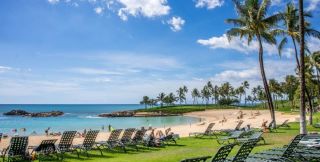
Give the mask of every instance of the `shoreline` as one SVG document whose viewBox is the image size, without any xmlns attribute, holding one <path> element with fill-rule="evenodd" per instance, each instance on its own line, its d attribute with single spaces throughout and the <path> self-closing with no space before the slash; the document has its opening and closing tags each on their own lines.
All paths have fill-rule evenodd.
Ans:
<svg viewBox="0 0 320 162">
<path fill-rule="evenodd" d="M 204 132 L 204 131 L 209 123 L 216 123 L 212 130 L 227 129 L 234 129 L 237 124 L 238 118 L 237 120 L 237 115 L 240 110 L 238 109 L 218 109 L 214 110 L 209 110 L 198 112 L 185 113 L 183 116 L 194 117 L 202 119 L 198 122 L 191 124 L 183 124 L 172 126 L 170 127 L 173 132 L 180 135 L 180 137 L 188 137 L 190 132 Z M 259 110 L 259 115 L 252 115 L 258 111 L 256 110 L 241 110 L 244 114 L 242 119 L 244 122 L 241 127 L 243 127 L 250 123 L 252 128 L 260 128 L 263 121 L 268 120 L 270 123 L 270 115 L 268 110 Z M 35 146 L 40 144 L 41 141 L 45 139 L 58 139 L 61 137 L 59 136 L 34 135 L 36 136 L 29 136 L 29 145 Z M 286 120 L 289 120 L 289 122 L 295 122 L 299 116 L 297 115 L 286 114 L 281 112 L 276 112 L 277 122 L 279 124 Z M 100 132 L 98 136 L 96 141 L 100 141 L 107 140 L 110 133 L 108 132 Z M 0 147 L 2 149 L 8 146 L 9 141 L 10 137 L 8 138 L 2 139 Z M 74 138 L 74 144 L 81 144 L 84 138 Z M 168 127 L 166 126 L 165 128 L 161 127 L 156 127 L 155 126 L 156 130 L 160 130 L 164 131 Z M 222 122 L 223 119 L 227 119 L 228 121 Z"/>
</svg>

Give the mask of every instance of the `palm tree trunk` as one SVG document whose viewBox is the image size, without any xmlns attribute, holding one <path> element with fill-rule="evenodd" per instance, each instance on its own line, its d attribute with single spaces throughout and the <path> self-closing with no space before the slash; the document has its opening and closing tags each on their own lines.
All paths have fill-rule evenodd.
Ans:
<svg viewBox="0 0 320 162">
<path fill-rule="evenodd" d="M 305 74 L 304 55 L 305 50 L 304 29 L 304 17 L 303 12 L 304 14 L 303 7 L 303 0 L 299 0 L 299 19 L 300 17 L 299 24 L 300 42 L 300 86 L 301 90 L 300 95 L 300 134 L 307 134 L 306 123 L 306 118 L 305 99 L 305 78 Z"/>
<path fill-rule="evenodd" d="M 275 130 L 276 126 L 275 112 L 272 99 L 269 88 L 266 77 L 264 68 L 263 53 L 263 48 L 261 38 L 259 34 L 257 34 L 257 38 L 259 42 L 259 61 L 261 74 L 263 82 L 266 95 L 268 103 L 269 111 L 270 109 L 271 118 L 273 122 L 273 127 Z"/>
<path fill-rule="evenodd" d="M 320 75 L 319 77 L 320 69 L 318 68 L 316 68 L 317 79 L 318 89 L 318 104 L 320 101 Z"/>
<path fill-rule="evenodd" d="M 300 66 L 298 53 L 295 40 L 291 35 L 291 38 L 294 46 L 295 54 L 295 58 L 297 65 L 298 70 L 300 70 Z"/>
</svg>

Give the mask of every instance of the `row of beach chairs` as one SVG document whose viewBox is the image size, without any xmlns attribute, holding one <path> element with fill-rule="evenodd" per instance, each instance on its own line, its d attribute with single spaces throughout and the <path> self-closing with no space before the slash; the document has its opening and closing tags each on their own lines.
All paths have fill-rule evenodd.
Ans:
<svg viewBox="0 0 320 162">
<path fill-rule="evenodd" d="M 108 149 L 112 150 L 116 147 L 121 148 L 125 153 L 129 147 L 136 149 L 138 152 L 139 146 L 147 147 L 156 146 L 159 144 L 163 146 L 166 144 L 172 143 L 176 144 L 176 139 L 170 131 L 169 129 L 166 130 L 164 135 L 160 138 L 156 138 L 152 135 L 146 135 L 147 130 L 143 129 L 137 130 L 134 128 L 129 128 L 124 130 L 120 129 L 113 130 L 110 135 L 106 141 L 95 142 L 99 132 L 98 130 L 91 130 L 86 133 L 83 143 L 78 145 L 73 145 L 73 139 L 75 138 L 77 131 L 65 131 L 62 135 L 60 141 L 56 146 L 57 139 L 43 140 L 39 146 L 28 146 L 29 137 L 25 136 L 17 137 L 12 137 L 10 141 L 10 145 L 5 149 L 1 151 L 1 156 L 4 162 L 19 161 L 24 160 L 29 161 L 37 159 L 40 161 L 44 161 L 50 159 L 54 159 L 57 161 L 62 161 L 64 158 L 64 154 L 68 152 L 76 153 L 79 159 L 81 153 L 85 153 L 88 158 L 89 156 L 88 151 L 96 149 L 100 151 L 102 157 L 103 155 L 102 149 Z M 28 150 L 32 150 L 31 152 Z"/>
<path fill-rule="evenodd" d="M 249 155 L 254 147 L 260 141 L 256 139 L 250 139 L 240 145 L 237 154 L 233 157 L 227 157 L 233 149 L 236 144 L 232 143 L 233 144 L 228 144 L 221 147 L 214 156 L 206 156 L 190 158 L 182 160 L 180 162 L 205 162 L 210 160 L 212 162 L 225 162 L 229 161 L 234 162 L 270 162 L 274 161 L 291 162 L 299 161 L 303 162 L 320 161 L 320 150 L 299 145 L 300 141 L 304 138 L 308 138 L 308 135 L 300 134 L 293 138 L 289 144 L 281 148 L 275 148 L 261 152 Z"/>
</svg>

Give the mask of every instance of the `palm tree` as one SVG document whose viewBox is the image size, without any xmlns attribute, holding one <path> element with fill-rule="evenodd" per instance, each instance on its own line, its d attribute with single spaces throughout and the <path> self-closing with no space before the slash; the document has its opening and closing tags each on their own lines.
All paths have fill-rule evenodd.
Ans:
<svg viewBox="0 0 320 162">
<path fill-rule="evenodd" d="M 165 93 L 161 92 L 158 96 L 157 98 L 159 102 L 160 100 L 160 107 L 163 107 L 164 99 L 166 95 Z"/>
<path fill-rule="evenodd" d="M 214 89 L 213 85 L 212 85 L 211 81 L 208 81 L 207 83 L 207 87 L 209 91 L 210 95 L 209 99 L 211 96 L 213 96 L 213 95 Z M 213 103 L 214 97 L 213 97 L 212 98 L 212 105 Z"/>
<path fill-rule="evenodd" d="M 191 95 L 192 95 L 193 100 L 193 104 L 195 104 L 195 101 L 198 105 L 198 97 L 200 97 L 200 93 L 197 88 L 194 88 L 192 91 Z"/>
<path fill-rule="evenodd" d="M 140 100 L 140 104 L 144 104 L 145 106 L 145 110 L 147 107 L 147 106 L 150 102 L 150 100 L 148 96 L 143 96 L 143 98 L 141 102 Z"/>
<path fill-rule="evenodd" d="M 299 18 L 300 18 L 299 22 L 299 26 L 300 44 L 300 90 L 301 88 L 300 97 L 300 134 L 307 134 L 306 123 L 306 118 L 305 99 L 305 90 L 306 86 L 305 81 L 305 68 L 304 64 L 305 50 L 305 40 L 304 17 L 303 0 L 299 0 Z"/>
<path fill-rule="evenodd" d="M 169 103 L 172 105 L 176 102 L 178 98 L 172 93 L 169 93 L 168 97 L 169 99 Z"/>
<path fill-rule="evenodd" d="M 201 94 L 202 98 L 206 101 L 205 105 L 206 103 L 206 107 L 208 105 L 210 96 L 210 91 L 208 87 L 207 86 L 206 84 L 201 91 Z"/>
<path fill-rule="evenodd" d="M 261 74 L 265 92 L 268 102 L 268 104 L 272 119 L 274 129 L 276 126 L 275 113 L 271 95 L 269 89 L 266 76 L 265 74 L 263 56 L 263 46 L 262 41 L 271 44 L 276 44 L 276 40 L 274 36 L 275 31 L 271 28 L 275 27 L 280 19 L 280 14 L 270 15 L 272 16 L 267 16 L 267 11 L 270 6 L 271 2 L 270 0 L 262 0 L 262 2 L 258 0 L 245 0 L 243 3 L 238 0 L 232 0 L 235 4 L 239 18 L 235 19 L 227 19 L 226 22 L 233 24 L 238 27 L 230 29 L 227 33 L 229 40 L 233 37 L 246 37 L 249 44 L 255 37 L 258 41 L 259 47 L 259 61 Z"/>
<path fill-rule="evenodd" d="M 241 99 L 243 94 L 245 95 L 245 102 L 246 100 L 246 95 L 245 91 L 244 86 L 241 86 L 239 87 L 235 90 L 236 92 L 239 96 L 239 103 L 241 103 Z"/>
<path fill-rule="evenodd" d="M 219 88 L 216 84 L 213 89 L 213 90 L 212 94 L 215 101 L 215 104 L 217 104 L 217 102 L 219 99 Z"/>
<path fill-rule="evenodd" d="M 246 89 L 249 89 L 249 85 L 250 86 L 248 82 L 249 81 L 245 81 L 242 83 L 243 91 L 244 89 L 245 101 L 245 106 L 246 104 Z M 240 101 L 241 103 L 241 99 L 240 97 Z"/>
<path fill-rule="evenodd" d="M 184 85 L 183 87 L 183 91 L 184 91 L 186 97 L 187 92 L 188 94 L 188 90 L 187 86 Z M 185 99 L 185 104 L 188 104 L 186 103 L 187 101 L 185 97 Z"/>
<path fill-rule="evenodd" d="M 178 98 L 180 105 L 181 105 L 184 100 L 186 100 L 184 88 L 182 87 L 180 87 L 177 91 Z"/>
<path fill-rule="evenodd" d="M 276 103 L 277 99 L 277 95 L 279 91 L 280 88 L 280 84 L 276 81 L 278 80 L 272 79 L 270 79 L 269 82 L 270 92 L 273 98 L 274 103 L 275 102 L 274 106 L 275 104 L 275 108 L 277 108 L 277 101 Z"/>
<path fill-rule="evenodd" d="M 318 90 L 318 101 L 320 101 L 320 51 L 316 51 L 318 52 L 313 52 L 310 57 L 310 61 L 311 63 L 315 68 L 317 80 Z"/>
</svg>

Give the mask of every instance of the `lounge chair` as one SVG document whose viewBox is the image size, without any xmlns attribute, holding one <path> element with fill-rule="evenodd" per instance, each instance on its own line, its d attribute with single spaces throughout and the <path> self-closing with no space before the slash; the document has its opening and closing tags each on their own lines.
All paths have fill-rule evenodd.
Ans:
<svg viewBox="0 0 320 162">
<path fill-rule="evenodd" d="M 28 137 L 12 137 L 9 144 L 8 148 L 7 148 L 2 151 L 2 154 L 3 162 L 9 161 L 7 162 L 18 161 L 31 161 L 31 157 L 29 155 L 28 148 L 27 150 L 28 142 Z"/>
<path fill-rule="evenodd" d="M 255 154 L 250 156 L 247 161 L 253 162 L 258 161 L 265 160 L 274 161 L 279 160 L 290 161 L 291 158 L 297 158 L 295 157 L 301 158 L 303 155 L 304 154 L 306 158 L 308 156 L 311 157 L 307 154 L 301 153 L 301 154 L 296 152 L 295 150 L 301 140 L 305 135 L 301 134 L 303 135 L 297 135 L 290 143 L 287 147 L 282 148 L 278 148 L 272 149 Z"/>
<path fill-rule="evenodd" d="M 79 157 L 79 152 L 76 150 L 72 148 L 72 146 L 73 140 L 77 132 L 78 131 L 67 131 L 63 132 L 63 133 L 59 143 L 57 147 L 56 147 L 59 154 L 60 154 L 61 160 L 65 159 L 64 158 L 64 154 L 67 152 L 76 152 L 78 159 Z"/>
<path fill-rule="evenodd" d="M 241 127 L 241 125 L 245 122 L 242 120 L 240 120 L 234 129 L 222 129 L 217 131 L 217 132 L 230 134 L 231 132 L 236 131 L 240 131 Z"/>
<path fill-rule="evenodd" d="M 91 130 L 86 133 L 85 138 L 82 144 L 78 145 L 74 145 L 73 148 L 74 149 L 79 149 L 80 154 L 82 152 L 86 153 L 86 156 L 89 157 L 88 151 L 93 150 L 95 147 L 95 141 L 99 132 L 99 130 Z M 102 150 L 98 147 L 96 147 L 100 152 L 101 156 L 103 156 Z"/>
<path fill-rule="evenodd" d="M 259 143 L 259 141 L 263 141 L 265 145 L 266 143 L 266 142 L 264 138 L 262 136 L 263 132 L 255 132 L 251 133 L 248 137 L 237 138 L 235 139 L 236 141 L 236 143 L 241 143 L 248 142 L 250 140 L 257 140 Z"/>
<path fill-rule="evenodd" d="M 228 144 L 232 143 L 230 142 L 232 139 L 233 143 L 236 143 L 238 138 L 240 138 L 247 132 L 243 131 L 234 131 L 230 133 L 230 136 L 225 136 L 217 139 L 217 142 L 220 144 L 225 144 L 223 143 L 228 142 Z"/>
<path fill-rule="evenodd" d="M 111 150 L 115 147 L 119 145 L 119 138 L 122 132 L 122 129 L 115 129 L 117 130 L 113 130 L 110 134 L 110 135 L 107 140 L 108 141 L 104 141 L 96 142 L 98 148 L 99 146 L 100 150 L 102 147 L 107 148 Z"/>
<path fill-rule="evenodd" d="M 58 157 L 57 151 L 55 145 L 57 139 L 53 139 L 51 140 L 45 140 L 41 141 L 40 145 L 38 146 L 29 146 L 29 149 L 32 149 L 31 155 L 34 155 L 33 159 L 34 158 L 39 160 L 39 162 L 41 162 L 42 161 L 55 159 L 59 160 L 59 155 Z M 56 157 L 51 156 L 53 155 L 56 155 Z"/>
<path fill-rule="evenodd" d="M 236 156 L 230 159 L 227 159 L 227 161 L 236 162 L 245 162 L 252 150 L 256 145 L 258 141 L 256 140 L 250 140 L 247 142 L 243 143 L 240 147 L 240 148 L 237 153 Z"/>
<path fill-rule="evenodd" d="M 147 131 L 146 129 L 140 129 L 142 130 L 137 130 L 133 138 L 132 139 L 131 143 L 133 144 L 131 145 L 139 146 L 137 145 L 142 145 L 146 146 L 147 144 L 145 140 L 144 141 L 144 137 Z"/>
<path fill-rule="evenodd" d="M 132 137 L 134 133 L 137 130 L 134 128 L 127 128 L 129 129 L 125 129 L 125 130 L 122 137 L 121 138 L 119 142 L 120 147 L 122 147 L 125 153 L 127 151 L 126 148 L 126 146 L 134 146 L 138 152 L 138 148 L 137 145 L 133 145 L 132 141 Z"/>
<path fill-rule="evenodd" d="M 290 125 L 288 124 L 289 120 L 288 119 L 286 120 L 281 124 L 277 126 L 277 128 L 281 128 L 282 127 L 286 128 L 290 128 Z"/>
<path fill-rule="evenodd" d="M 231 144 L 221 147 L 218 152 L 212 160 L 209 161 L 214 162 L 224 162 L 228 161 L 233 162 L 245 162 L 252 150 L 255 146 L 257 142 L 256 140 L 250 140 L 250 141 L 243 143 L 237 153 L 235 157 L 227 159 L 228 154 L 229 154 L 234 146 L 234 144 Z M 206 156 L 202 157 L 194 158 L 182 160 L 181 162 L 203 162 L 208 161 L 206 160 L 210 158 L 210 156 Z M 221 153 L 220 151 L 221 149 Z"/>
<path fill-rule="evenodd" d="M 217 139 L 217 136 L 212 129 L 214 127 L 215 123 L 210 123 L 207 127 L 205 131 L 203 132 L 197 132 L 189 133 L 189 136 L 193 136 L 198 137 L 203 136 L 201 137 L 206 136 L 215 136 Z"/>
<path fill-rule="evenodd" d="M 211 161 L 214 162 L 224 162 L 227 158 L 229 154 L 235 145 L 234 144 L 230 144 L 228 145 L 222 146 L 212 158 Z M 205 156 L 201 157 L 198 157 L 186 159 L 185 159 L 180 162 L 202 162 L 200 161 L 204 162 L 211 158 L 211 156 Z"/>
</svg>

